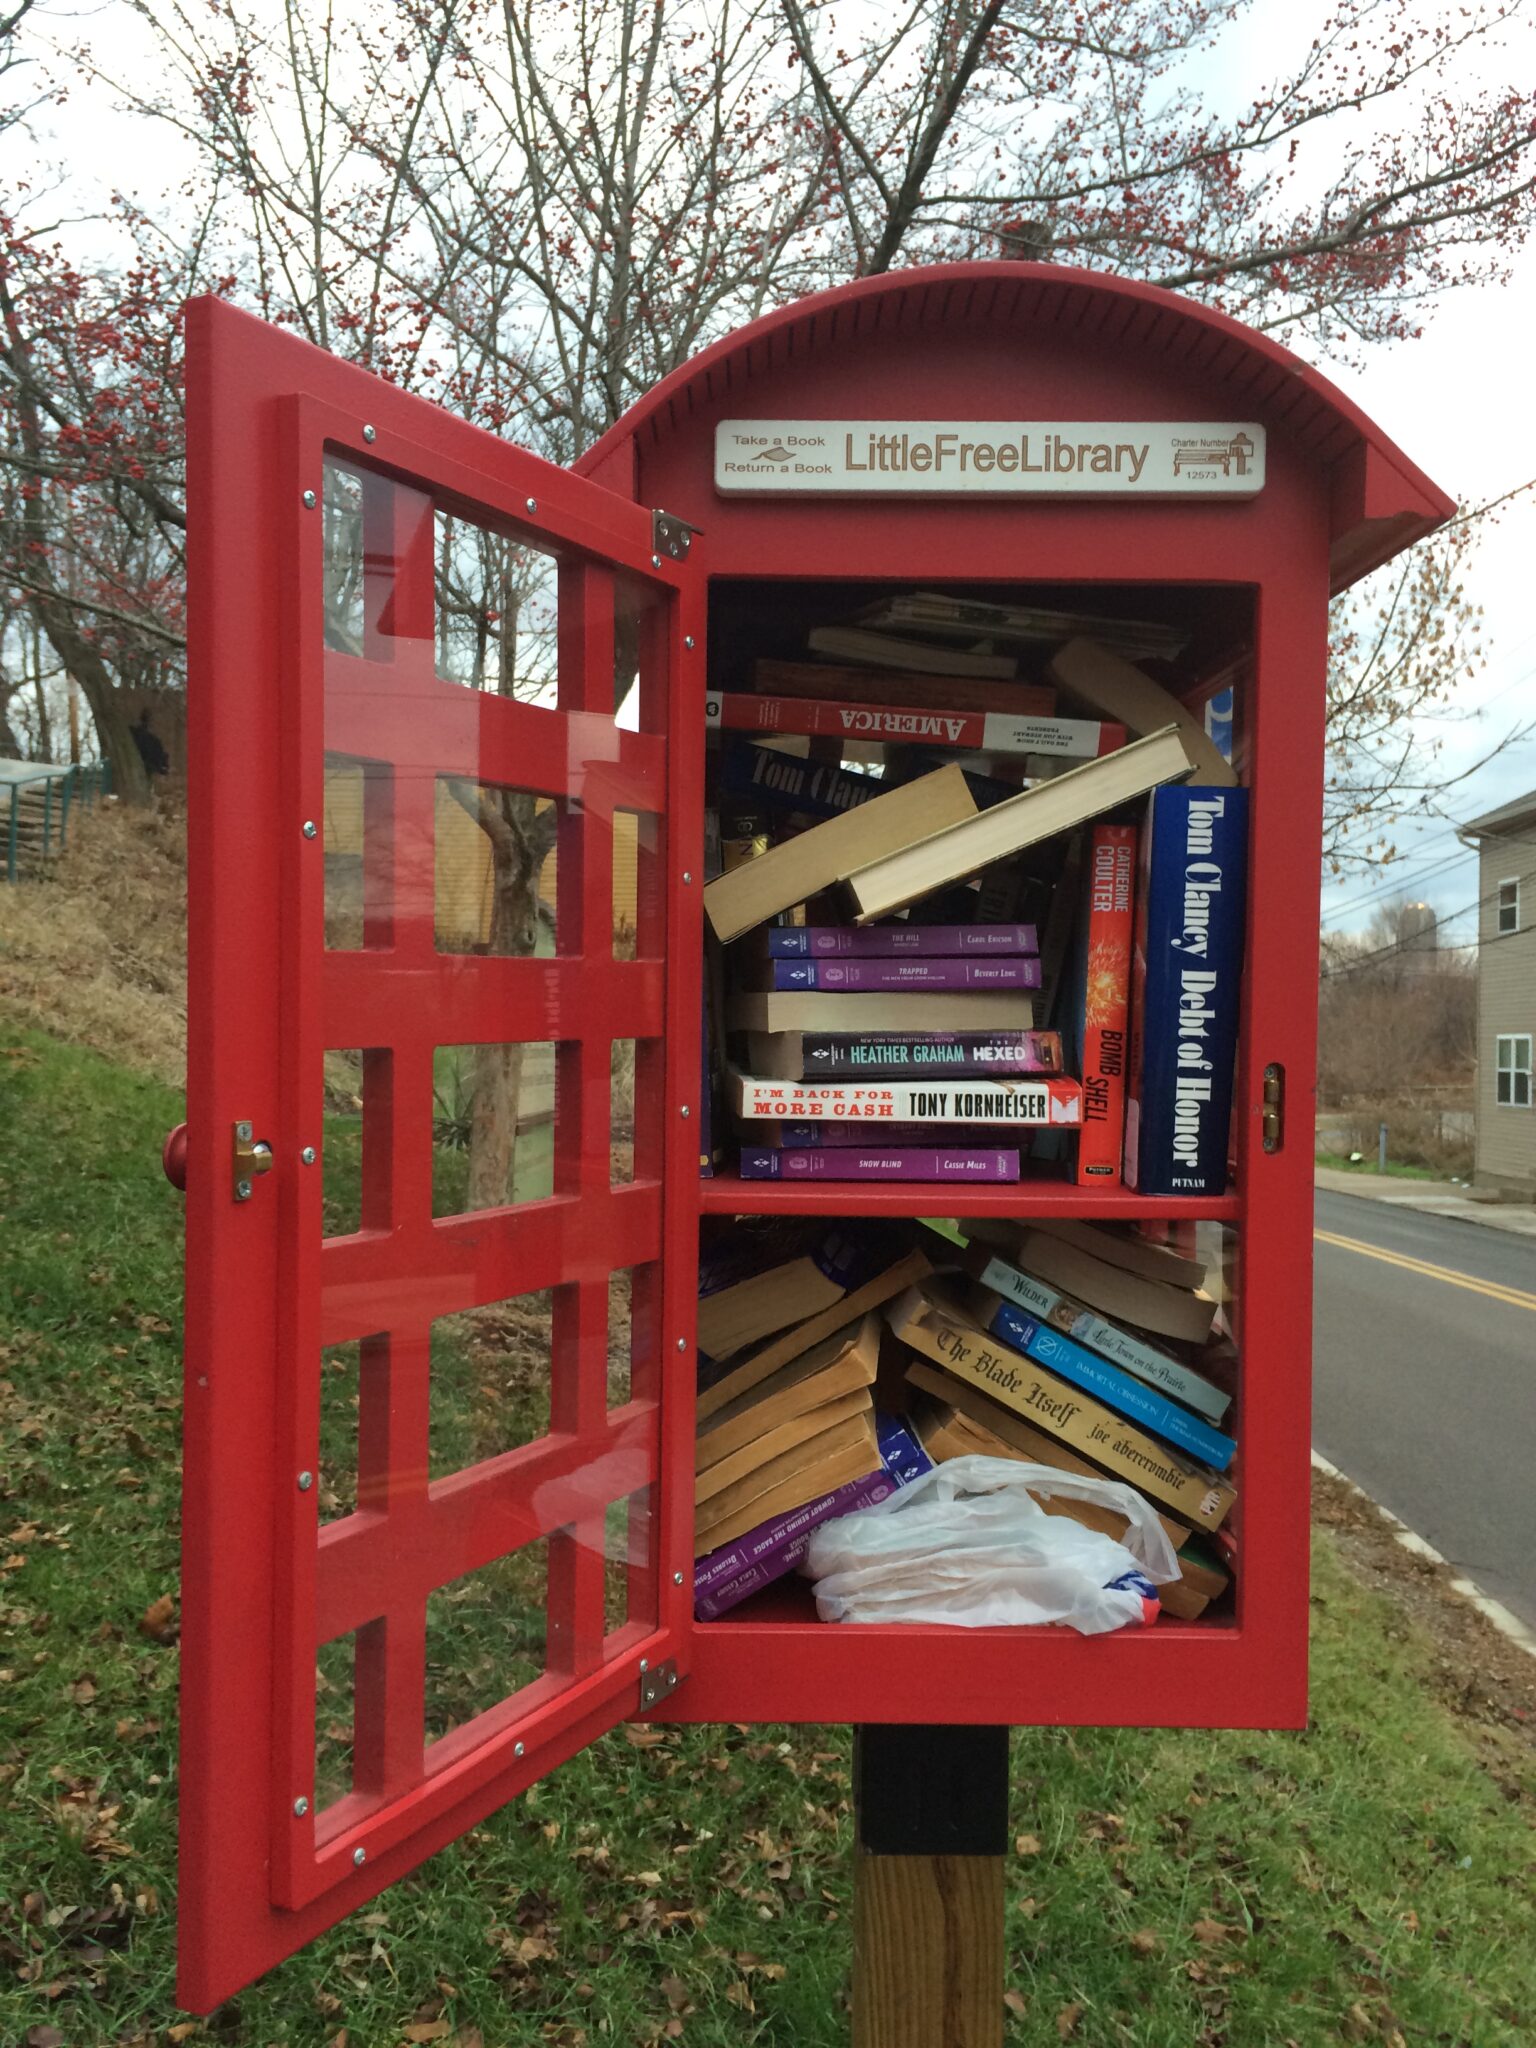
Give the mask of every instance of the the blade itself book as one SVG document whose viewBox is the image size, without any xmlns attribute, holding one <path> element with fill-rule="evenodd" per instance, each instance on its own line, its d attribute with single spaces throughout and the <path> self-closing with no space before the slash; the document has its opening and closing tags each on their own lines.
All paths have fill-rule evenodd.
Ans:
<svg viewBox="0 0 1536 2048">
<path fill-rule="evenodd" d="M 1235 1489 L 1223 1475 L 1190 1459 L 1018 1351 L 974 1327 L 964 1315 L 915 1287 L 891 1305 L 887 1318 L 897 1338 L 961 1380 L 970 1382 L 1088 1459 L 1111 1476 L 1128 1481 L 1159 1507 L 1202 1529 L 1215 1529 L 1235 1500 Z"/>
<path fill-rule="evenodd" d="M 1030 845 L 1100 816 L 1164 783 L 1174 783 L 1190 775 L 1191 763 L 1176 728 L 1170 727 L 1104 758 L 1086 763 L 954 825 L 938 828 L 925 839 L 908 843 L 849 873 L 846 889 L 858 924 L 889 916 L 923 894 L 962 879 Z"/>
<path fill-rule="evenodd" d="M 1142 850 L 1133 970 L 1133 1042 L 1126 1134 L 1126 1180 L 1141 1193 L 1201 1195 L 1225 1192 L 1239 1011 L 1245 914 L 1248 791 L 1192 785 L 1155 791 L 1149 802 Z"/>
</svg>

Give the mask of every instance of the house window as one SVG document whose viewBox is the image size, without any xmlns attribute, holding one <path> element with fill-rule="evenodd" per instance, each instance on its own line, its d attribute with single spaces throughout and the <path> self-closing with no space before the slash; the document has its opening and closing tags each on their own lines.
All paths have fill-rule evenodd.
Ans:
<svg viewBox="0 0 1536 2048">
<path fill-rule="evenodd" d="M 1528 1034 L 1516 1035 L 1501 1035 L 1496 1038 L 1496 1103 L 1500 1106 L 1530 1107 L 1532 1100 L 1532 1036 Z"/>
<path fill-rule="evenodd" d="M 1499 881 L 1497 900 L 1497 934 L 1501 936 L 1517 933 L 1520 927 L 1519 878 Z"/>
</svg>

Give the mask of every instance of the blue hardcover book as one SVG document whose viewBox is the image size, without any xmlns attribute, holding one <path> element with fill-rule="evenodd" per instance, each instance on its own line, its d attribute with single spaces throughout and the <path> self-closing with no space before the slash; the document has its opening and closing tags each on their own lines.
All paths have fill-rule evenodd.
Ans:
<svg viewBox="0 0 1536 2048">
<path fill-rule="evenodd" d="M 1218 1471 L 1225 1471 L 1235 1453 L 1236 1441 L 1058 1332 L 1003 1302 L 995 1311 L 989 1325 L 991 1332 L 1032 1359 Z"/>
<path fill-rule="evenodd" d="M 1127 1183 L 1145 1194 L 1219 1194 L 1225 1192 L 1245 920 L 1248 791 L 1242 789 L 1168 784 L 1151 793 L 1142 843 L 1132 978 L 1132 1042 L 1124 1169 Z"/>
<path fill-rule="evenodd" d="M 724 796 L 752 800 L 822 819 L 835 817 L 889 790 L 891 785 L 880 778 L 850 771 L 835 765 L 791 756 L 775 749 L 728 741 L 722 756 L 720 784 Z"/>
</svg>

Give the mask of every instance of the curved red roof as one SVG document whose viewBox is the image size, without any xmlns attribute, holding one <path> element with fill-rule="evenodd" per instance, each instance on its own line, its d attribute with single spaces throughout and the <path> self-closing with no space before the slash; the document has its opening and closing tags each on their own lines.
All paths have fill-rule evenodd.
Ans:
<svg viewBox="0 0 1536 2048">
<path fill-rule="evenodd" d="M 780 307 L 699 352 L 649 391 L 591 448 L 576 467 L 595 472 L 630 439 L 643 445 L 685 432 L 694 411 L 729 394 L 748 411 L 745 394 L 755 378 L 801 357 L 880 335 L 956 325 L 1060 331 L 1064 346 L 1089 335 L 1154 352 L 1169 366 L 1197 373 L 1207 391 L 1227 393 L 1234 416 L 1252 415 L 1289 436 L 1333 474 L 1332 587 L 1343 589 L 1448 519 L 1457 506 L 1329 379 L 1273 340 L 1208 307 L 1151 285 L 1109 274 L 1039 263 L 979 262 L 924 267 L 855 280 Z"/>
</svg>

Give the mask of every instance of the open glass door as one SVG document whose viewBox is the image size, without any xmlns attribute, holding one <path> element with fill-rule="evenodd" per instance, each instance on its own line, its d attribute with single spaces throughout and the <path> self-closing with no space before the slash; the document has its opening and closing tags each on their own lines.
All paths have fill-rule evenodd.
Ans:
<svg viewBox="0 0 1536 2048">
<path fill-rule="evenodd" d="M 189 308 L 192 584 L 192 1055 L 189 1084 L 182 1997 L 213 2004 L 676 1681 L 688 1610 L 695 1163 L 686 1107 L 698 1093 L 697 1003 L 665 963 L 698 957 L 698 721 L 675 716 L 702 650 L 700 565 L 667 522 L 214 301 Z"/>
</svg>

